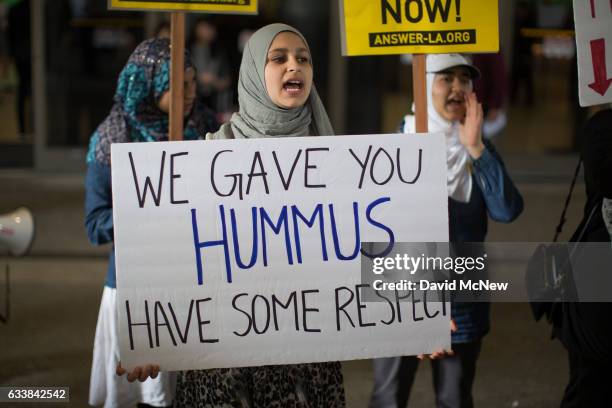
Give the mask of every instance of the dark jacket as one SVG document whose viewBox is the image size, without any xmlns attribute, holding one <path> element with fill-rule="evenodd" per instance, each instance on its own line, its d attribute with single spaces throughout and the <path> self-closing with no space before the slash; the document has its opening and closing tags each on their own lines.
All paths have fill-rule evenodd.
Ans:
<svg viewBox="0 0 612 408">
<path fill-rule="evenodd" d="M 612 360 L 612 303 L 577 302 L 562 304 L 562 312 L 555 322 L 554 334 L 561 340 L 568 352 L 570 364 L 570 377 L 561 406 L 565 408 L 600 407 L 612 407 L 612 396 L 607 388 L 612 382 L 612 373 L 609 368 Z M 601 210 L 603 198 L 612 198 L 612 110 L 607 109 L 598 113 L 591 118 L 585 127 L 582 153 L 587 200 L 583 217 L 571 240 L 576 243 L 582 235 L 581 242 L 610 242 L 610 237 L 604 223 Z M 595 271 L 594 277 L 601 273 L 612 273 L 612 264 L 608 261 L 609 257 L 601 260 L 602 266 Z M 590 277 L 593 271 L 587 271 Z"/>
<path fill-rule="evenodd" d="M 486 149 L 481 157 L 473 162 L 473 188 L 469 203 L 462 203 L 449 198 L 449 236 L 451 242 L 484 242 L 486 237 L 489 217 L 495 221 L 509 223 L 518 217 L 523 209 L 523 198 L 508 175 L 502 160 L 491 143 L 485 139 Z M 457 325 L 458 329 L 452 336 L 452 343 L 464 343 L 479 340 L 489 331 L 489 303 L 457 303 L 452 303 L 452 316 Z"/>
</svg>

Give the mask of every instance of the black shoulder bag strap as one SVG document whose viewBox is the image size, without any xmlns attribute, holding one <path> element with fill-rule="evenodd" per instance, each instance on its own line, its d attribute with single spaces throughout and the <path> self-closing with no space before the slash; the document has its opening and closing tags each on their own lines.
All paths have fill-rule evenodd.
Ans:
<svg viewBox="0 0 612 408">
<path fill-rule="evenodd" d="M 558 225 L 557 224 L 556 231 L 554 237 L 553 242 L 557 242 L 558 239 L 563 229 L 563 227 L 566 222 L 566 213 L 570 203 L 572 195 L 580 170 L 582 163 L 582 156 L 581 156 L 575 171 L 573 179 L 571 183 L 568 195 L 565 202 L 564 208 L 561 215 Z"/>
</svg>

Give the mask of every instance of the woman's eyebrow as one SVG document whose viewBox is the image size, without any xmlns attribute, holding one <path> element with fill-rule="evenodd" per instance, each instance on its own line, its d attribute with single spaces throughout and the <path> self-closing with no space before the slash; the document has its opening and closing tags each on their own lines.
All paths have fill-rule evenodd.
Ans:
<svg viewBox="0 0 612 408">
<path fill-rule="evenodd" d="M 272 49 L 268 51 L 268 54 L 276 52 L 288 52 L 288 49 L 286 48 L 274 48 L 276 49 Z"/>
<path fill-rule="evenodd" d="M 268 51 L 268 54 L 275 52 L 284 52 L 286 53 L 290 51 L 286 48 L 276 48 Z M 302 47 L 295 50 L 299 53 L 302 52 L 309 52 L 307 48 L 305 48 Z"/>
</svg>

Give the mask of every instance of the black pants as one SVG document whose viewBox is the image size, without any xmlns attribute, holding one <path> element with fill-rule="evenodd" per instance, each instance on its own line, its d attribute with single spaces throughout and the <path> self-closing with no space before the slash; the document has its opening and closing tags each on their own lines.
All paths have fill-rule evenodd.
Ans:
<svg viewBox="0 0 612 408">
<path fill-rule="evenodd" d="M 561 340 L 568 352 L 570 371 L 570 378 L 561 404 L 561 408 L 606 407 L 612 407 L 612 394 L 610 390 L 612 383 L 612 372 L 610 368 L 612 361 L 612 303 L 586 303 L 563 303 L 563 314 L 561 326 L 556 328 L 556 336 Z"/>
<path fill-rule="evenodd" d="M 609 363 L 598 361 L 588 360 L 577 353 L 568 352 L 570 368 L 570 379 L 565 391 L 561 407 L 562 408 L 612 407 L 612 394 L 609 389 L 612 385 L 612 374 Z"/>
<path fill-rule="evenodd" d="M 469 343 L 452 345 L 455 355 L 432 361 L 432 374 L 437 408 L 473 408 L 473 401 L 471 392 L 476 370 L 476 364 L 481 348 L 481 341 Z M 415 357 L 392 357 L 373 360 L 374 368 L 374 388 L 370 402 L 370 408 L 403 408 L 407 406 L 412 384 L 420 361 Z"/>
</svg>

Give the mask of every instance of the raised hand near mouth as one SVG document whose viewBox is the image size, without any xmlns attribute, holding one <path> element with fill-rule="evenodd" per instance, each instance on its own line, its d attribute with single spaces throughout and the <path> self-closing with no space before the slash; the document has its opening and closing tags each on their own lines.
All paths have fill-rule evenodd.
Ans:
<svg viewBox="0 0 612 408">
<path fill-rule="evenodd" d="M 475 93 L 471 92 L 465 95 L 466 110 L 466 114 L 464 119 L 460 125 L 459 132 L 459 137 L 460 141 L 473 159 L 479 159 L 485 148 L 482 139 L 483 112 L 482 105 L 478 101 Z"/>
</svg>

